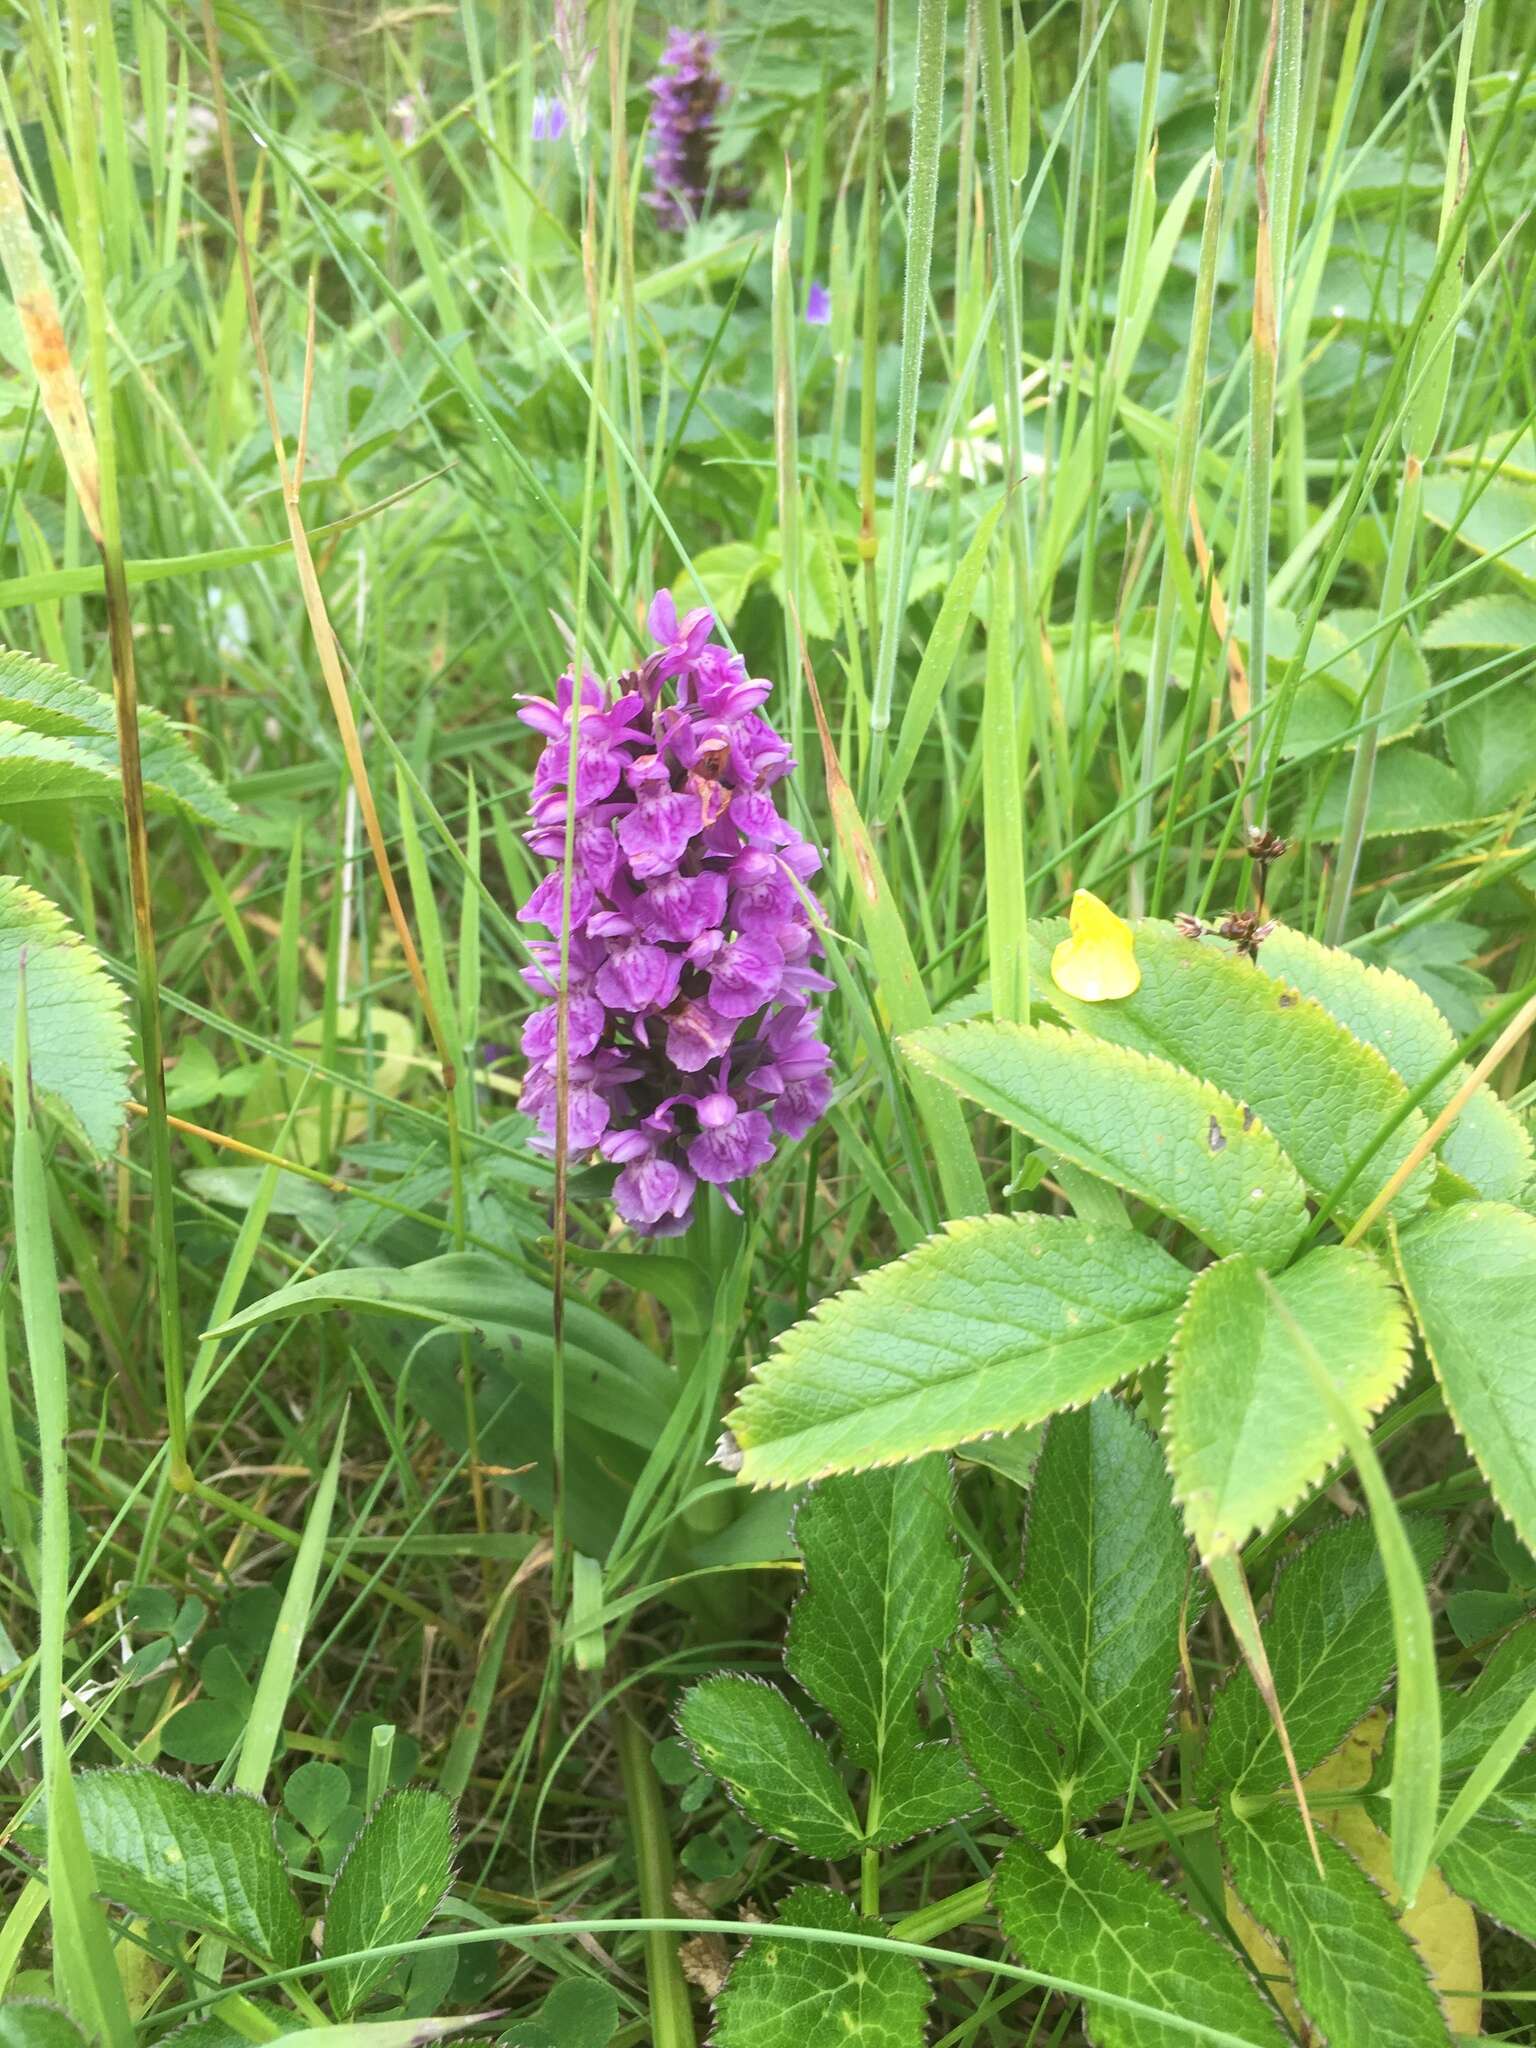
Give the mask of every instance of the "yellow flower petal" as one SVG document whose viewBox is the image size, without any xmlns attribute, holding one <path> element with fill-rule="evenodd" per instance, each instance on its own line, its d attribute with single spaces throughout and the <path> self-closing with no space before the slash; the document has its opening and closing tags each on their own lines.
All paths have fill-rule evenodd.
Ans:
<svg viewBox="0 0 1536 2048">
<path fill-rule="evenodd" d="M 1052 955 L 1052 980 L 1066 993 L 1087 1002 L 1121 999 L 1134 993 L 1142 978 L 1134 953 L 1134 936 L 1128 924 L 1090 891 L 1077 890 L 1070 909 L 1070 937 L 1059 944 Z"/>
</svg>

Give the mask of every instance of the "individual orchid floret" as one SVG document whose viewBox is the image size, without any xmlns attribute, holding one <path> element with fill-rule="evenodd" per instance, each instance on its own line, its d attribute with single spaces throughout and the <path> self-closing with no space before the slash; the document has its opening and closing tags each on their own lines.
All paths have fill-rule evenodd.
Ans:
<svg viewBox="0 0 1536 2048">
<path fill-rule="evenodd" d="M 540 1002 L 525 1022 L 523 1105 L 547 1150 L 557 1137 L 562 931 L 569 922 L 566 950 L 567 1145 L 572 1156 L 597 1154 L 617 1168 L 614 1202 L 621 1220 L 645 1235 L 672 1236 L 688 1228 L 700 1182 L 728 1189 L 769 1163 L 779 1142 L 803 1137 L 826 1111 L 832 1092 L 829 1058 L 810 1001 L 831 985 L 814 963 L 821 946 L 804 891 L 820 856 L 779 810 L 772 791 L 793 769 L 792 754 L 761 711 L 771 689 L 715 638 L 712 614 L 698 609 L 680 619 L 669 592 L 659 592 L 648 611 L 653 653 L 613 686 L 561 677 L 554 701 L 524 701 L 519 716 L 546 740 L 534 777 L 527 843 L 539 857 L 562 864 L 569 827 L 573 866 L 554 865 L 520 908 L 520 919 L 552 936 L 531 939 L 524 977 Z"/>
</svg>

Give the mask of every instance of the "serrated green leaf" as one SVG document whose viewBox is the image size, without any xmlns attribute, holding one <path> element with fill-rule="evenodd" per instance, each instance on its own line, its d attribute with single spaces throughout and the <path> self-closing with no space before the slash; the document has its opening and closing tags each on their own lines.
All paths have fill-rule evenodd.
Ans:
<svg viewBox="0 0 1536 2048">
<path fill-rule="evenodd" d="M 1421 500 L 1423 513 L 1432 523 L 1449 531 L 1459 543 L 1478 555 L 1493 558 L 1498 569 L 1527 585 L 1536 588 L 1536 489 L 1498 476 L 1486 484 L 1481 478 L 1467 479 L 1453 474 L 1425 478 Z"/>
<path fill-rule="evenodd" d="M 704 1769 L 719 1777 L 755 1826 L 817 1857 L 837 1860 L 860 1846 L 861 1832 L 850 1800 L 825 1748 L 778 1689 L 745 1676 L 718 1675 L 704 1680 L 685 1693 L 677 1712 L 678 1727 Z"/>
<path fill-rule="evenodd" d="M 275 1841 L 272 1813 L 259 1801 L 244 1793 L 201 1790 L 157 1771 L 115 1768 L 84 1772 L 74 1780 L 79 1816 L 101 1894 L 131 1912 L 178 1927 L 215 1934 L 257 1962 L 285 1969 L 300 1960 L 302 1922 Z"/>
<path fill-rule="evenodd" d="M 1512 1717 L 1529 1703 L 1536 1688 L 1536 1619 L 1530 1619 L 1504 1637 L 1471 1684 L 1462 1690 L 1442 1692 L 1442 1757 L 1444 1774 L 1450 1776 L 1475 1767 Z"/>
<path fill-rule="evenodd" d="M 1232 1950 L 1210 1933 L 1170 1892 L 1101 1842 L 1069 1837 L 1064 1845 L 1064 1868 L 1031 1843 L 1015 1840 L 1002 1855 L 994 1881 L 994 1902 L 1004 1931 L 1026 1965 L 1093 1986 L 1152 2010 L 1140 2014 L 1104 2003 L 1089 2002 L 1092 2037 L 1099 2048 L 1186 2048 L 1190 2034 L 1153 2016 L 1157 2012 L 1198 2020 L 1235 2040 L 1265 2048 L 1284 2040 L 1284 2031 Z"/>
<path fill-rule="evenodd" d="M 1055 1027 L 977 1021 L 909 1034 L 900 1044 L 915 1064 L 1050 1149 L 1182 1221 L 1218 1253 L 1245 1250 L 1267 1262 L 1284 1264 L 1305 1228 L 1304 1198 L 1298 1173 L 1275 1137 L 1215 1086 L 1160 1059 Z"/>
<path fill-rule="evenodd" d="M 1280 927 L 1262 944 L 1258 965 L 1267 973 L 1292 984 L 1318 1001 L 1357 1037 L 1380 1052 L 1411 1091 L 1419 1087 L 1456 1048 L 1456 1035 L 1428 995 L 1406 976 L 1393 969 L 1371 965 L 1340 948 L 1330 948 L 1294 930 Z M 1485 1083 L 1474 1093 L 1437 1149 L 1444 1162 L 1487 1199 L 1512 1199 L 1532 1176 L 1533 1146 L 1526 1128 Z M 1464 1063 L 1452 1069 L 1422 1103 L 1424 1114 L 1431 1119 L 1444 1107 L 1470 1072 Z"/>
<path fill-rule="evenodd" d="M 1475 821 L 1483 815 L 1459 770 L 1417 747 L 1404 744 L 1380 751 L 1376 764 L 1365 836 L 1375 838 L 1447 830 Z M 1339 761 L 1322 794 L 1311 828 L 1314 838 L 1333 843 L 1341 837 L 1350 773 L 1348 760 Z"/>
<path fill-rule="evenodd" d="M 1252 1260 L 1236 1257 L 1205 1268 L 1193 1285 L 1174 1343 L 1167 1427 L 1168 1455 L 1186 1521 L 1203 1557 L 1234 1554 L 1320 1479 L 1345 1448 L 1339 1428 L 1310 1383 L 1292 1330 L 1275 1307 Z M 1272 1284 L 1331 1377 L 1339 1396 L 1362 1421 L 1375 1414 L 1398 1388 L 1411 1363 L 1410 1326 L 1401 1299 L 1376 1258 L 1357 1250 L 1324 1245 L 1275 1278 Z"/>
<path fill-rule="evenodd" d="M 865 1771 L 878 1772 L 888 1756 L 919 1741 L 915 1693 L 937 1650 L 957 1624 L 962 1568 L 951 1534 L 952 1484 L 946 1459 L 934 1456 L 915 1463 L 827 1481 L 808 1492 L 795 1517 L 794 1537 L 805 1563 L 805 1586 L 791 1613 L 784 1652 L 790 1675 L 838 1721 L 849 1757 Z"/>
<path fill-rule="evenodd" d="M 1503 591 L 1474 596 L 1450 607 L 1428 623 L 1423 634 L 1423 645 L 1432 648 L 1475 648 L 1523 651 L 1536 644 L 1536 604 L 1516 593 Z"/>
<path fill-rule="evenodd" d="M 44 2000 L 27 1998 L 9 1998 L 0 2004 L 0 2048 L 86 2048 L 86 2037 L 66 2013 Z"/>
<path fill-rule="evenodd" d="M 21 959 L 24 952 L 33 1087 L 44 1103 L 82 1143 L 101 1156 L 116 1145 L 128 1095 L 129 1035 L 121 994 L 96 952 L 80 938 L 57 907 L 16 878 L 0 876 L 0 1066 L 8 1070 L 17 1014 Z"/>
<path fill-rule="evenodd" d="M 975 1804 L 974 1789 L 959 1759 L 940 1744 L 922 1753 L 915 1694 L 938 1649 L 957 1623 L 962 1567 L 951 1537 L 951 1482 L 946 1460 L 931 1457 L 918 1463 L 825 1481 L 808 1495 L 795 1517 L 795 1539 L 805 1561 L 806 1585 L 791 1614 L 784 1656 L 791 1675 L 837 1720 L 849 1758 L 873 1777 L 869 1806 L 870 1837 L 883 1842 L 941 1824 Z M 916 1826 L 891 1833 L 909 1813 L 919 1816 Z"/>
<path fill-rule="evenodd" d="M 733 1968 L 719 2000 L 713 2039 L 717 2048 L 781 2048 L 792 2038 L 797 2048 L 921 2048 L 929 1993 L 920 1964 L 895 1954 L 828 1943 L 775 1940 L 772 1928 L 756 1933 Z M 802 1886 L 789 1893 L 780 1909 L 778 1924 L 844 1933 L 884 1934 L 883 1924 L 861 1919 L 844 1896 L 817 1887 Z"/>
<path fill-rule="evenodd" d="M 791 1485 L 829 1472 L 889 1463 L 1024 1425 L 1089 1398 L 1165 1352 L 1189 1278 L 1187 1270 L 1145 1236 L 1032 1215 L 972 1219 L 958 1224 L 824 1303 L 784 1335 L 743 1392 L 729 1422 L 743 1452 L 743 1478 L 750 1484 Z"/>
<path fill-rule="evenodd" d="M 1470 1821 L 1443 1853 L 1440 1867 L 1447 1882 L 1456 1893 L 1496 1921 L 1536 1943 L 1536 1828 L 1480 1816 Z"/>
<path fill-rule="evenodd" d="M 895 1750 L 880 1776 L 878 1805 L 871 1799 L 861 1845 L 874 1848 L 895 1846 L 975 1811 L 985 1803 L 960 1751 L 947 1739 Z"/>
<path fill-rule="evenodd" d="M 1001 1815 L 1033 1840 L 1050 1847 L 1061 1837 L 1063 1816 L 1060 1788 L 1066 1776 L 1062 1748 L 1013 1667 L 1002 1658 L 992 1631 L 977 1627 L 958 1638 L 941 1654 L 940 1675 L 946 1701 L 968 1762 Z"/>
<path fill-rule="evenodd" d="M 1527 678 L 1522 677 L 1497 691 L 1481 693 L 1452 711 L 1445 722 L 1445 736 L 1453 762 L 1469 788 L 1478 814 L 1495 815 L 1521 797 L 1536 780 L 1536 697 Z"/>
<path fill-rule="evenodd" d="M 1141 986 L 1123 1001 L 1084 1004 L 1051 986 L 1050 1003 L 1081 1030 L 1202 1076 L 1259 1118 L 1315 1193 L 1329 1194 L 1404 1102 L 1407 1091 L 1380 1053 L 1363 1043 L 1319 1002 L 1254 970 L 1252 963 L 1214 942 L 1186 939 L 1171 926 L 1147 919 L 1134 928 Z M 1425 1131 L 1425 1119 L 1415 1110 L 1385 1143 L 1340 1201 L 1341 1220 L 1351 1222 Z M 1392 1207 L 1400 1219 L 1423 1207 L 1433 1174 L 1427 1166 L 1412 1179 Z M 1046 954 L 1061 927 L 1041 927 L 1036 956 Z"/>
<path fill-rule="evenodd" d="M 1419 1222 L 1399 1241 L 1398 1254 L 1403 1280 L 1454 1421 L 1503 1511 L 1528 1547 L 1536 1543 L 1536 1216 L 1497 1203 L 1462 1203 Z"/>
<path fill-rule="evenodd" d="M 1236 1889 L 1252 1915 L 1277 1941 L 1291 1963 L 1297 1997 L 1324 2040 L 1337 2043 L 1370 2042 L 1373 2048 L 1427 2048 L 1450 2043 L 1450 2031 L 1424 1966 L 1377 1887 L 1326 1830 L 1316 1837 L 1324 1872 L 1320 1878 L 1301 1816 L 1294 1808 L 1276 1804 L 1251 1814 L 1225 1809 L 1220 1833 Z"/>
<path fill-rule="evenodd" d="M 1394 1649 L 1393 1621 L 1384 1571 L 1369 1520 L 1363 1516 L 1322 1530 L 1280 1570 L 1263 1634 L 1280 1707 L 1301 1773 L 1312 1769 L 1335 1749 L 1385 1688 Z M 1204 1799 L 1228 1790 L 1251 1796 L 1280 1789 L 1289 1776 L 1272 1721 L 1246 1665 L 1234 1673 L 1214 1702 L 1197 1790 Z M 1403 1518 L 1416 1560 L 1427 1573 L 1442 1545 L 1442 1529 L 1432 1518 L 1418 1515 Z"/>
<path fill-rule="evenodd" d="M 1105 1395 L 1078 1412 L 1056 1417 L 1047 1428 L 1032 1491 L 1024 1568 L 1018 1591 L 1019 1617 L 1000 1636 L 999 1647 L 1042 1713 L 1063 1754 L 1057 1814 L 1062 1823 L 1092 1815 L 1108 1799 L 1130 1793 L 1135 1778 L 1161 1748 L 1170 1715 L 1178 1649 L 1178 1618 L 1187 1583 L 1187 1554 L 1165 1464 L 1156 1442 L 1121 1403 Z"/>
<path fill-rule="evenodd" d="M 453 1879 L 454 1824 L 452 1804 L 439 1793 L 418 1786 L 387 1794 L 369 1815 L 339 1867 L 326 1909 L 323 1952 L 326 1960 L 355 1955 L 372 1948 L 414 1940 L 430 1920 Z M 333 2008 L 345 2018 L 396 1966 L 396 1958 L 384 1957 L 350 1964 L 331 1973 L 328 1982 Z"/>
<path fill-rule="evenodd" d="M 60 801 L 114 807 L 121 801 L 115 706 L 111 698 L 35 657 L 0 648 L 0 804 L 10 807 Z M 240 813 L 176 727 L 158 711 L 141 706 L 138 719 L 142 777 L 147 807 L 227 831 L 239 830 Z"/>
</svg>

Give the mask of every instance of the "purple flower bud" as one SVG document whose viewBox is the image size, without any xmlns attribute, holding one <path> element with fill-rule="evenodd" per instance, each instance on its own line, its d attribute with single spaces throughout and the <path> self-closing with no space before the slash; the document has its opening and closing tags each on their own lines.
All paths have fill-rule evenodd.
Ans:
<svg viewBox="0 0 1536 2048">
<path fill-rule="evenodd" d="M 778 811 L 771 789 L 794 766 L 788 749 L 760 711 L 771 686 L 748 676 L 741 659 L 714 640 L 711 614 L 696 610 L 680 620 L 669 592 L 658 592 L 648 614 L 656 651 L 611 692 L 588 675 L 580 687 L 574 791 L 569 788 L 576 684 L 562 677 L 554 702 L 525 702 L 519 714 L 546 742 L 535 772 L 528 845 L 544 859 L 562 859 L 568 820 L 573 840 L 567 1005 L 568 1147 L 576 1155 L 597 1153 L 620 1169 L 613 1193 L 619 1216 L 638 1232 L 670 1236 L 687 1228 L 699 1180 L 726 1187 L 768 1163 L 780 1138 L 801 1138 L 831 1101 L 830 1060 L 806 998 L 831 984 L 811 963 L 821 947 L 800 884 L 820 867 L 819 855 Z M 525 1023 L 523 1105 L 546 1148 L 555 1143 L 560 951 L 558 937 L 531 940 L 524 977 L 541 1002 Z M 558 865 L 535 889 L 519 916 L 558 935 L 565 884 Z"/>
<path fill-rule="evenodd" d="M 819 281 L 813 281 L 808 290 L 804 314 L 805 323 L 810 326 L 821 327 L 830 325 L 832 314 L 832 301 L 827 287 Z"/>
</svg>

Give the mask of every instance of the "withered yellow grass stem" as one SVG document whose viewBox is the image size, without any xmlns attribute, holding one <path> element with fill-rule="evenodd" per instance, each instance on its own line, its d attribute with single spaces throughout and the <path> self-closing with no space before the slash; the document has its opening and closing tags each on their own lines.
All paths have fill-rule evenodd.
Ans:
<svg viewBox="0 0 1536 2048">
<path fill-rule="evenodd" d="M 139 744 L 137 683 L 131 618 L 118 511 L 102 264 L 94 160 L 80 160 L 77 188 L 81 267 L 90 332 L 92 383 L 102 412 L 99 447 L 7 144 L 0 134 L 0 257 L 12 290 L 43 408 L 102 563 L 134 934 L 136 1007 L 147 1102 L 154 1212 L 151 1226 L 172 1483 L 183 1492 L 191 1481 L 187 1453 L 184 1356 L 173 1210 L 174 1190 L 165 1095 L 157 961 L 151 895 L 147 829 Z M 82 36 L 74 53 L 76 138 L 91 133 L 91 62 Z"/>
<path fill-rule="evenodd" d="M 169 1113 L 166 1119 L 171 1128 L 204 1141 L 216 1147 L 305 1178 L 338 1195 L 348 1192 L 347 1184 L 342 1180 L 299 1162 L 287 1159 L 241 1140 Z M 141 1118 L 150 1114 L 143 1104 L 130 1100 L 126 1107 Z"/>
<path fill-rule="evenodd" d="M 1458 1088 L 1356 1221 L 1342 1241 L 1351 1246 L 1371 1227 L 1461 1114 L 1477 1090 L 1536 1021 L 1536 994 L 1520 1008 Z"/>
</svg>

